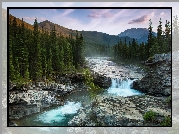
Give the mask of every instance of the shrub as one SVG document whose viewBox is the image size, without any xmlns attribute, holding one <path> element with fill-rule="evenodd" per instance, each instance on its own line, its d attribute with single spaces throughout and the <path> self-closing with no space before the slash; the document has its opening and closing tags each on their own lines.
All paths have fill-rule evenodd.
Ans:
<svg viewBox="0 0 179 134">
<path fill-rule="evenodd" d="M 171 117 L 167 116 L 165 116 L 164 119 L 160 125 L 163 126 L 171 126 Z"/>
<path fill-rule="evenodd" d="M 84 72 L 85 82 L 87 86 L 88 84 L 89 88 L 89 92 L 90 96 L 92 99 L 96 97 L 98 93 L 99 93 L 104 90 L 97 85 L 95 85 L 93 81 L 94 81 L 94 80 L 91 73 L 89 69 L 84 69 L 83 74 Z"/>
<path fill-rule="evenodd" d="M 151 110 L 147 112 L 146 112 L 143 117 L 145 121 L 153 121 L 155 119 L 156 113 Z"/>
</svg>

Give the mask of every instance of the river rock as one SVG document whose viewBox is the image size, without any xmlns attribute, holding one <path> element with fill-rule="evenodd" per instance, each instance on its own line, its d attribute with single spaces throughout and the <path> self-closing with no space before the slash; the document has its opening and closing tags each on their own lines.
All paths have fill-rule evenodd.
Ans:
<svg viewBox="0 0 179 134">
<path fill-rule="evenodd" d="M 111 79 L 110 78 L 103 75 L 98 75 L 100 74 L 96 73 L 93 75 L 94 79 L 94 84 L 96 84 L 101 87 L 104 88 L 109 88 L 111 84 Z"/>
<path fill-rule="evenodd" d="M 162 95 L 167 96 L 171 95 L 171 54 L 169 53 L 167 54 L 156 54 L 152 59 L 148 60 L 145 62 L 147 67 L 148 67 L 148 73 L 140 80 L 134 81 L 133 86 L 133 88 L 143 92 L 146 93 L 154 95 Z"/>
<path fill-rule="evenodd" d="M 152 126 L 160 126 L 161 121 L 164 119 L 164 116 L 168 116 L 171 117 L 171 112 L 168 108 L 163 98 L 164 97 L 156 97 L 148 95 L 140 95 L 142 96 L 138 96 L 120 97 L 121 96 L 116 97 L 102 96 L 98 96 L 95 102 L 98 105 L 89 105 L 84 108 L 79 110 L 76 116 L 71 120 L 68 123 L 69 126 L 147 126 L 145 125 Z M 147 122 L 143 119 L 143 115 L 150 110 L 151 110 L 157 113 L 157 115 L 155 119 L 155 123 L 153 122 L 149 123 Z"/>
</svg>

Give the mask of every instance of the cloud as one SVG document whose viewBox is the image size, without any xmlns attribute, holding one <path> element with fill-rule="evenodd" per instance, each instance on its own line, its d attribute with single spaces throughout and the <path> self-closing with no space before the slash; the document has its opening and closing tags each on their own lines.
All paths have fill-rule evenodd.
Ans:
<svg viewBox="0 0 179 134">
<path fill-rule="evenodd" d="M 155 12 L 152 12 L 152 13 L 145 15 L 142 16 L 136 19 L 134 19 L 128 22 L 128 24 L 142 23 L 150 19 L 151 18 L 153 18 L 155 14 Z"/>
<path fill-rule="evenodd" d="M 91 14 L 88 14 L 87 17 L 96 18 L 109 18 L 113 17 L 113 15 L 110 11 L 113 9 L 93 9 Z"/>
<path fill-rule="evenodd" d="M 62 16 L 65 16 L 73 12 L 75 9 L 67 9 L 63 12 Z"/>
<path fill-rule="evenodd" d="M 147 18 L 147 15 L 145 15 L 136 19 L 131 20 L 128 24 L 141 23 L 147 20 L 148 16 Z"/>
<path fill-rule="evenodd" d="M 35 20 L 35 17 L 24 17 L 23 16 L 24 20 L 33 21 Z"/>
<path fill-rule="evenodd" d="M 106 12 L 102 14 L 102 17 L 105 18 L 109 18 L 113 17 L 113 14 L 110 12 Z"/>
<path fill-rule="evenodd" d="M 161 18 L 165 18 L 163 17 L 167 15 L 163 12 L 161 12 L 160 15 Z"/>
<path fill-rule="evenodd" d="M 39 22 L 47 20 L 43 17 L 22 17 L 24 18 L 22 19 L 32 22 L 36 21 L 35 20 L 35 18 L 37 18 L 38 23 Z"/>
<path fill-rule="evenodd" d="M 99 18 L 100 16 L 100 14 L 96 12 L 94 12 L 86 16 L 88 17 L 95 18 Z"/>
<path fill-rule="evenodd" d="M 164 14 L 164 12 L 161 12 L 160 15 L 163 16 Z"/>
</svg>

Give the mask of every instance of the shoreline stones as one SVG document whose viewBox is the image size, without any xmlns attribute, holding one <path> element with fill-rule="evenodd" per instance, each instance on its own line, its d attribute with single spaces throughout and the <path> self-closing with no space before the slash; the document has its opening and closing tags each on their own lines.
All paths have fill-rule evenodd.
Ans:
<svg viewBox="0 0 179 134">
<path fill-rule="evenodd" d="M 140 96 L 120 97 L 121 96 L 115 97 L 103 96 L 99 96 L 97 97 L 97 101 L 92 103 L 96 103 L 96 105 L 92 105 L 92 104 L 80 109 L 75 117 L 71 120 L 68 123 L 69 126 L 160 126 L 160 122 L 164 119 L 164 116 L 170 116 L 171 118 L 171 113 L 166 104 L 165 103 L 165 99 L 162 98 L 164 97 L 157 97 L 146 95 L 142 95 Z M 156 119 L 156 123 L 151 122 L 147 122 L 143 119 L 143 115 L 150 110 L 152 110 L 157 113 Z"/>
</svg>

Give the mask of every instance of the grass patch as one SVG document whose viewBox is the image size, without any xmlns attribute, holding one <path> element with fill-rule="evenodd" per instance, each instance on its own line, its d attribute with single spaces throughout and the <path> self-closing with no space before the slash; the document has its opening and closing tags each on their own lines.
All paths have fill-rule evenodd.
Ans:
<svg viewBox="0 0 179 134">
<path fill-rule="evenodd" d="M 160 125 L 163 126 L 171 126 L 171 117 L 167 116 L 165 116 L 164 119 Z"/>
</svg>

